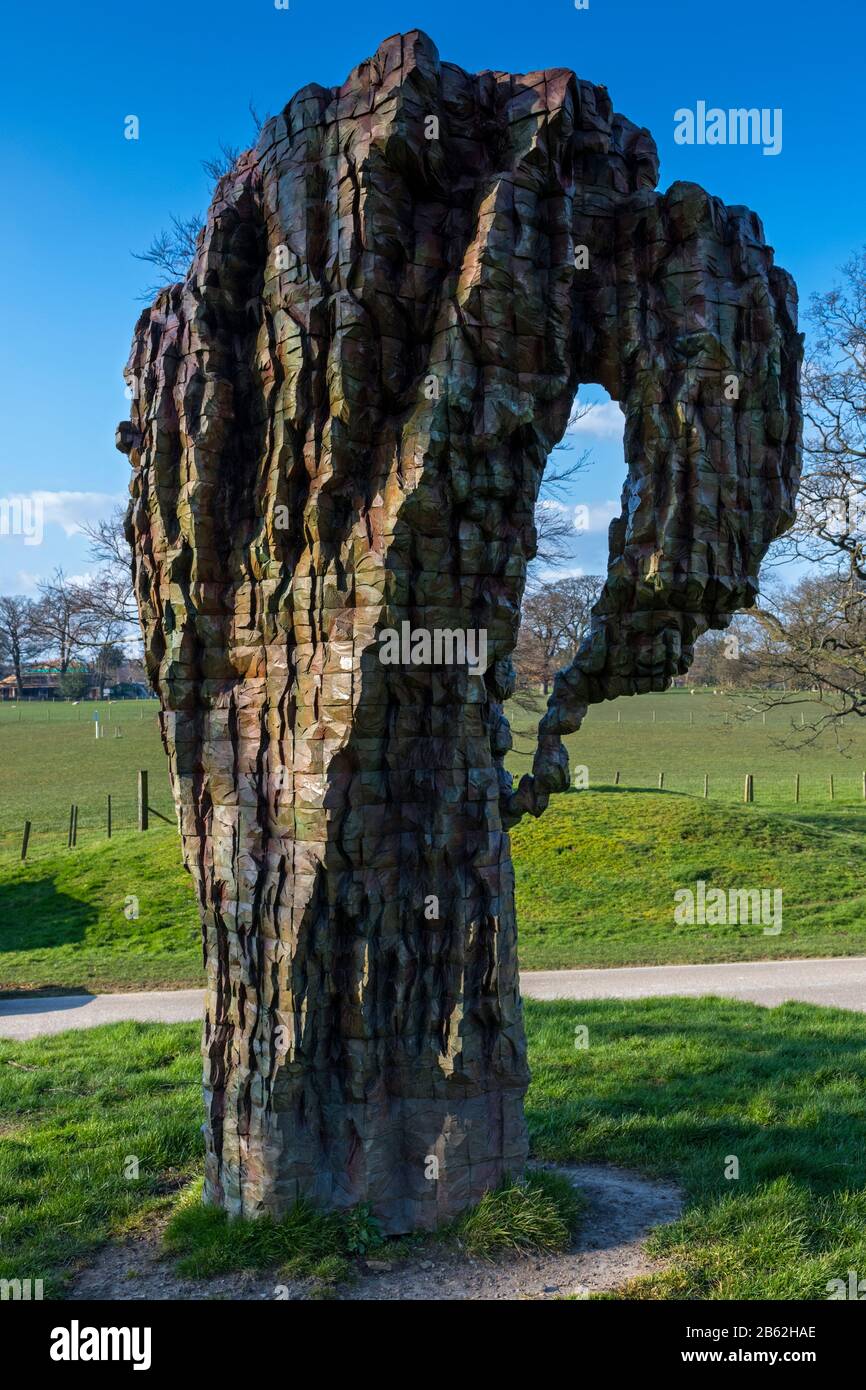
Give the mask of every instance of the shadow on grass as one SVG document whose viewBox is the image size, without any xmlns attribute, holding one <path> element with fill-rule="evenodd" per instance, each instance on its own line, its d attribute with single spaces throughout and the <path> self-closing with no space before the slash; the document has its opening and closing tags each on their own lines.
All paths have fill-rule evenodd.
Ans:
<svg viewBox="0 0 866 1390">
<path fill-rule="evenodd" d="M 542 1016 L 530 1000 L 527 1004 L 533 1083 L 526 1108 L 535 1153 L 544 1159 L 621 1162 L 679 1181 L 693 1197 L 730 1194 L 736 1189 L 724 1172 L 729 1154 L 739 1158 L 738 1192 L 786 1176 L 816 1195 L 866 1186 L 866 1152 L 861 1141 L 866 1119 L 866 1019 L 848 1012 L 792 1003 L 769 1009 L 708 996 L 695 1000 L 664 998 L 650 1000 L 562 1002 Z M 576 1022 L 588 1028 L 590 1047 L 581 1053 L 572 1043 Z M 550 1037 L 556 1016 L 566 1041 L 561 1046 Z"/>
<path fill-rule="evenodd" d="M 0 953 L 47 949 L 84 940 L 87 928 L 97 921 L 97 913 L 94 907 L 57 890 L 51 876 L 0 885 Z"/>
</svg>

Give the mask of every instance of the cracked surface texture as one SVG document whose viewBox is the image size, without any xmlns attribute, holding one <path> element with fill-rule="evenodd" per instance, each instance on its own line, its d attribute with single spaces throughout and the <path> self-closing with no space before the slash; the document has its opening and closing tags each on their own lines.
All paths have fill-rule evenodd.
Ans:
<svg viewBox="0 0 866 1390">
<path fill-rule="evenodd" d="M 681 182 L 660 195 L 653 138 L 613 110 L 607 92 L 564 71 L 470 74 L 440 60 L 431 39 L 418 31 L 389 39 L 338 88 L 304 87 L 218 184 L 190 272 L 140 316 L 127 371 L 134 404 L 117 437 L 133 468 L 128 525 L 148 667 L 158 695 L 186 862 L 198 888 L 208 974 L 204 1049 L 206 1196 L 235 1214 L 282 1213 L 300 1194 L 332 1207 L 368 1201 L 388 1232 L 433 1226 L 526 1162 L 523 1097 L 527 1082 L 508 828 L 568 784 L 562 735 L 577 728 L 590 702 L 663 688 L 688 666 L 695 638 L 754 600 L 761 557 L 791 520 L 799 467 L 799 338 L 793 281 L 774 264 L 757 217 Z M 564 432 L 579 383 L 600 382 L 626 412 L 623 514 L 611 527 L 609 573 L 588 640 L 553 688 L 531 774 L 515 790 L 502 765 L 510 740 L 504 712 L 527 564 L 535 552 L 534 506 L 546 459 Z M 486 630 L 489 668 L 382 664 L 379 635 L 406 622 L 415 630 Z"/>
</svg>

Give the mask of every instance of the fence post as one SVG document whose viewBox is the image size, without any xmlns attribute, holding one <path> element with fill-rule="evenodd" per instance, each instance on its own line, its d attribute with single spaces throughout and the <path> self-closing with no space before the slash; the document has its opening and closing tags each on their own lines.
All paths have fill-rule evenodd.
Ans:
<svg viewBox="0 0 866 1390">
<path fill-rule="evenodd" d="M 144 831 L 148 829 L 148 771 L 139 769 L 138 778 L 138 831 Z"/>
<path fill-rule="evenodd" d="M 656 721 L 656 712 L 655 708 L 653 708 L 652 713 L 652 723 L 654 724 Z"/>
<path fill-rule="evenodd" d="M 659 790 L 662 790 L 664 786 L 664 771 L 660 771 L 658 779 L 658 786 Z"/>
<path fill-rule="evenodd" d="M 616 770 L 615 773 L 614 785 L 620 785 L 620 770 Z M 864 778 L 866 778 L 866 774 L 864 774 Z"/>
<path fill-rule="evenodd" d="M 746 774 L 744 785 L 744 802 L 749 803 L 753 802 L 754 796 L 753 774 Z"/>
<path fill-rule="evenodd" d="M 74 817 L 75 809 L 74 804 L 70 808 L 70 815 L 68 833 L 68 840 L 67 847 L 71 849 L 73 841 L 72 839 L 73 833 Z"/>
<path fill-rule="evenodd" d="M 25 820 L 24 827 L 23 840 L 21 854 L 21 859 L 23 862 L 26 858 L 31 829 L 31 823 L 29 820 Z"/>
<path fill-rule="evenodd" d="M 78 805 L 74 804 L 72 808 L 72 847 L 77 847 L 77 834 L 78 812 Z"/>
<path fill-rule="evenodd" d="M 834 776 L 831 772 L 829 775 L 829 791 L 830 799 L 834 801 Z"/>
<path fill-rule="evenodd" d="M 107 837 L 111 839 L 112 833 L 112 802 L 111 795 L 108 793 L 107 800 Z"/>
<path fill-rule="evenodd" d="M 794 781 L 794 797 L 795 803 L 799 803 L 800 799 L 800 774 L 796 773 Z"/>
<path fill-rule="evenodd" d="M 705 771 L 703 782 L 703 794 L 704 798 L 708 798 L 709 780 L 709 775 Z"/>
<path fill-rule="evenodd" d="M 862 791 L 863 799 L 866 800 L 866 771 L 863 771 L 862 776 Z"/>
</svg>

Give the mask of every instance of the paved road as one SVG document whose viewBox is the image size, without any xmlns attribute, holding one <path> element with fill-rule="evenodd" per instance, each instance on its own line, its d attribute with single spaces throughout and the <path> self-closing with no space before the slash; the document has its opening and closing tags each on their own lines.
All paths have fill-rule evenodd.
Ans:
<svg viewBox="0 0 866 1390">
<path fill-rule="evenodd" d="M 639 998 L 666 995 L 699 996 L 713 994 L 768 1006 L 791 1000 L 866 1012 L 866 957 L 835 958 L 622 968 L 524 973 L 521 980 L 523 994 L 540 999 Z"/>
<path fill-rule="evenodd" d="M 520 979 L 524 995 L 540 999 L 638 998 L 676 994 L 690 996 L 714 994 L 769 1006 L 792 1000 L 866 1012 L 866 957 L 801 960 L 538 972 L 525 972 Z M 176 1022 L 201 1018 L 203 994 L 199 989 L 134 993 L 0 999 L 0 1036 L 21 1039 L 121 1020 Z"/>
<path fill-rule="evenodd" d="M 196 1020 L 203 1015 L 203 991 L 198 989 L 187 990 L 89 995 L 46 996 L 15 999 L 0 999 L 0 1036 L 21 1039 L 56 1033 L 73 1028 L 82 1028 L 126 1020 L 172 1022 Z"/>
</svg>

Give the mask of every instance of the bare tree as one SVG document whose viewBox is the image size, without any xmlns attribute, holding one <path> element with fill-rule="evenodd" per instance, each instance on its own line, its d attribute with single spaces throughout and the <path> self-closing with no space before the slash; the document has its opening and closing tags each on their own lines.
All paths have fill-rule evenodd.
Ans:
<svg viewBox="0 0 866 1390">
<path fill-rule="evenodd" d="M 90 665 L 100 695 L 110 684 L 109 679 L 110 673 L 123 663 L 124 654 L 117 642 L 105 641 L 96 646 L 91 658 Z"/>
<path fill-rule="evenodd" d="M 589 626 L 592 608 L 600 595 L 604 581 L 601 576 L 569 577 L 535 586 L 524 599 L 521 627 L 514 655 L 514 661 L 518 676 L 523 682 L 540 683 L 546 695 L 554 674 L 571 660 Z"/>
<path fill-rule="evenodd" d="M 789 590 L 765 598 L 755 614 L 764 634 L 763 661 L 771 680 L 784 687 L 784 695 L 765 696 L 761 706 L 818 702 L 819 711 L 799 726 L 792 724 L 792 736 L 798 741 L 811 741 L 828 727 L 838 733 L 841 719 L 848 714 L 866 716 L 866 613 L 860 581 L 832 571 L 807 576 Z"/>
<path fill-rule="evenodd" d="M 847 714 L 866 715 L 866 247 L 843 268 L 843 285 L 812 298 L 810 315 L 817 337 L 804 365 L 805 465 L 795 526 L 777 550 L 781 559 L 807 559 L 817 571 L 785 594 L 764 596 L 754 614 L 765 634 L 766 654 L 777 677 L 793 688 L 817 692 L 826 707 L 808 721 L 797 737 L 809 739 Z"/>
<path fill-rule="evenodd" d="M 682 683 L 697 686 L 709 686 L 724 690 L 760 689 L 775 682 L 777 674 L 768 661 L 764 634 L 753 618 L 747 614 L 736 616 L 724 631 L 709 630 L 695 642 L 695 654 L 687 676 L 682 678 Z"/>
<path fill-rule="evenodd" d="M 202 167 L 214 186 L 233 168 L 242 152 L 240 148 L 220 142 L 218 154 L 211 158 L 201 161 Z"/>
<path fill-rule="evenodd" d="M 149 300 L 155 297 L 162 289 L 183 279 L 195 255 L 199 235 L 205 226 L 203 220 L 197 215 L 184 219 L 172 214 L 169 227 L 163 229 L 154 237 L 146 251 L 142 253 L 132 252 L 134 257 L 153 266 L 160 277 L 142 293 L 141 297 Z"/>
<path fill-rule="evenodd" d="M 41 653 L 45 644 L 39 628 L 37 605 L 30 599 L 19 596 L 1 596 L 0 601 L 0 657 L 12 666 L 15 677 L 18 699 L 22 694 L 22 667 Z"/>
<path fill-rule="evenodd" d="M 37 605 L 36 630 L 44 646 L 49 646 L 57 653 L 61 675 L 65 673 L 73 656 L 89 648 L 94 641 L 96 625 L 87 587 L 72 582 L 59 567 L 49 580 L 39 585 L 40 600 Z"/>
<path fill-rule="evenodd" d="M 536 554 L 529 568 L 529 581 L 531 586 L 539 582 L 538 572 L 542 567 L 556 569 L 574 557 L 575 526 L 566 509 L 548 499 L 541 497 L 536 505 L 534 519 L 536 534 Z"/>
<path fill-rule="evenodd" d="M 141 253 L 132 252 L 134 257 L 154 267 L 158 275 L 157 280 L 144 291 L 141 297 L 150 301 L 165 287 L 183 280 L 195 255 L 199 236 L 206 224 L 199 214 L 184 218 L 171 213 L 168 226 L 157 233 L 146 250 Z M 238 147 L 220 142 L 218 152 L 210 158 L 201 161 L 201 165 L 213 188 L 234 166 L 242 152 Z M 262 122 L 251 100 L 249 104 L 250 114 L 258 133 Z"/>
<path fill-rule="evenodd" d="M 138 616 L 133 587 L 131 550 L 125 534 L 126 507 L 118 506 L 108 517 L 82 528 L 90 543 L 90 556 L 99 566 L 99 572 L 89 586 L 91 601 L 97 612 L 122 616 L 125 623 L 137 627 Z"/>
<path fill-rule="evenodd" d="M 543 476 L 535 509 L 535 519 L 537 550 L 529 570 L 530 586 L 539 582 L 539 571 L 542 567 L 555 568 L 573 559 L 576 528 L 564 500 L 574 479 L 591 465 L 591 455 L 589 449 L 569 458 L 570 451 L 566 445 L 560 444 L 553 449 L 553 455 L 560 455 L 555 461 L 551 455 Z M 567 432 L 590 410 L 591 406 L 575 402 L 569 420 Z"/>
<path fill-rule="evenodd" d="M 267 110 L 263 116 L 260 116 L 253 98 L 250 98 L 248 104 L 248 110 L 254 125 L 257 135 L 260 133 L 263 127 L 271 118 L 271 113 Z"/>
</svg>

